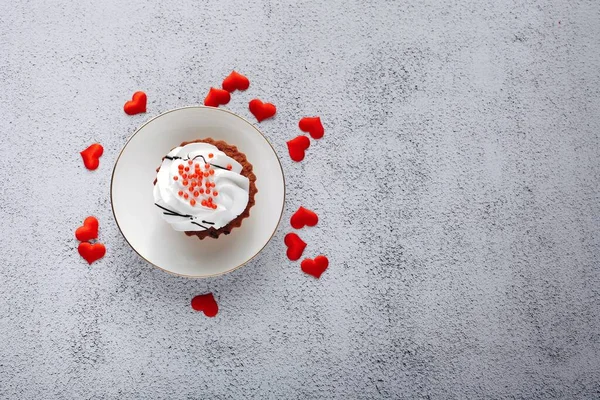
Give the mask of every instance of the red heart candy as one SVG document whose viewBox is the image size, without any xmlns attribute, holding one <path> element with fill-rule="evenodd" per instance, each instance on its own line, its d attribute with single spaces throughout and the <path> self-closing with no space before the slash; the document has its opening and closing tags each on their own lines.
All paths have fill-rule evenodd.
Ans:
<svg viewBox="0 0 600 400">
<path fill-rule="evenodd" d="M 103 244 L 98 242 L 93 244 L 87 242 L 83 242 L 79 244 L 78 249 L 79 254 L 90 264 L 104 256 L 106 252 L 106 248 Z"/>
<path fill-rule="evenodd" d="M 91 216 L 85 219 L 83 225 L 76 230 L 75 235 L 78 240 L 83 242 L 98 238 L 98 229 L 99 225 L 98 221 L 95 217 Z"/>
<path fill-rule="evenodd" d="M 229 92 L 232 92 L 236 90 L 245 90 L 249 88 L 250 82 L 248 78 L 234 70 L 231 74 L 224 79 L 222 83 L 223 89 Z"/>
<path fill-rule="evenodd" d="M 201 295 L 195 296 L 191 301 L 191 307 L 196 311 L 200 311 L 204 312 L 205 316 L 209 317 L 213 317 L 217 315 L 218 311 L 218 305 L 216 302 L 212 293 L 208 293 Z"/>
<path fill-rule="evenodd" d="M 315 226 L 318 222 L 318 218 L 317 214 L 312 211 L 300 206 L 298 210 L 293 214 L 290 220 L 292 227 L 296 229 L 300 229 L 306 226 Z"/>
<path fill-rule="evenodd" d="M 293 261 L 298 260 L 301 256 L 304 250 L 307 245 L 297 234 L 293 233 L 288 233 L 283 240 L 285 244 L 288 248 L 286 253 L 288 258 Z"/>
<path fill-rule="evenodd" d="M 318 255 L 314 260 L 306 259 L 301 262 L 301 267 L 302 271 L 319 279 L 322 274 L 328 267 L 329 262 L 326 256 Z"/>
<path fill-rule="evenodd" d="M 254 115 L 259 122 L 274 116 L 276 113 L 276 108 L 274 104 L 268 103 L 264 103 L 258 99 L 252 99 L 249 104 L 249 108 L 250 112 Z"/>
<path fill-rule="evenodd" d="M 134 115 L 140 113 L 145 113 L 146 111 L 147 99 L 147 95 L 141 91 L 137 91 L 132 95 L 132 100 L 128 101 L 124 104 L 124 110 L 126 114 L 130 115 Z"/>
<path fill-rule="evenodd" d="M 287 145 L 291 159 L 298 162 L 304 159 L 305 155 L 305 151 L 310 145 L 310 140 L 305 136 L 299 136 L 287 142 L 286 141 Z"/>
<path fill-rule="evenodd" d="M 323 137 L 324 133 L 324 129 L 320 119 L 320 117 L 303 117 L 299 122 L 299 127 L 301 131 L 307 132 L 315 139 L 319 139 Z"/>
<path fill-rule="evenodd" d="M 211 87 L 204 101 L 204 106 L 219 107 L 219 105 L 225 105 L 230 101 L 231 97 L 229 92 L 225 90 Z"/>
<path fill-rule="evenodd" d="M 103 148 L 101 144 L 95 143 L 90 146 L 86 149 L 80 153 L 82 157 L 85 167 L 90 170 L 95 170 L 99 165 L 99 157 L 101 157 L 103 153 Z"/>
</svg>

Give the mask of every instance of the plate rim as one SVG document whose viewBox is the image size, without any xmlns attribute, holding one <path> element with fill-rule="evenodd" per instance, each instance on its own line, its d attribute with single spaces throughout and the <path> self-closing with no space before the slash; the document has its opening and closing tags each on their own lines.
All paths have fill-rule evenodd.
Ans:
<svg viewBox="0 0 600 400">
<path fill-rule="evenodd" d="M 196 279 L 212 278 L 224 275 L 232 272 L 240 268 L 248 263 L 256 257 L 267 245 L 273 238 L 281 222 L 285 208 L 286 196 L 286 185 L 284 169 L 280 159 L 272 144 L 264 134 L 253 124 L 245 118 L 229 110 L 215 107 L 200 105 L 190 105 L 171 109 L 161 113 L 151 118 L 138 127 L 126 141 L 114 162 L 110 183 L 110 198 L 111 208 L 114 220 L 121 235 L 133 251 L 146 262 L 155 267 L 169 274 L 181 277 Z M 117 165 L 125 149 L 133 138 L 148 124 L 158 118 L 172 112 L 179 111 L 186 109 L 211 109 L 230 114 L 242 120 L 247 123 L 261 135 L 266 142 L 271 148 L 279 164 L 281 170 L 283 182 L 283 200 L 280 215 L 277 223 L 271 235 L 264 245 L 253 255 L 247 260 L 235 267 L 222 272 L 206 275 L 190 275 L 173 272 L 159 266 L 150 261 L 146 258 L 132 245 L 124 234 L 119 224 L 115 211 L 113 196 L 113 185 Z"/>
</svg>

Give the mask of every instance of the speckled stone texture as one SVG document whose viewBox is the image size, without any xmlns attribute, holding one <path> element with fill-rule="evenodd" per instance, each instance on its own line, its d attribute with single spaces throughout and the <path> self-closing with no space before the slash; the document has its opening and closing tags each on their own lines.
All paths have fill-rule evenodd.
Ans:
<svg viewBox="0 0 600 400">
<path fill-rule="evenodd" d="M 149 398 L 205 399 L 546 398 L 600 399 L 600 3 L 596 0 L 407 0 L 251 1 L 56 1 L 0 2 L 0 164 L 1 181 L 0 284 L 0 399 Z M 248 101 L 255 96 L 278 105 L 278 116 L 259 125 L 282 158 L 287 182 L 287 202 L 282 225 L 266 249 L 248 265 L 228 275 L 204 281 L 174 277 L 145 263 L 129 248 L 117 229 L 110 207 L 109 188 L 113 163 L 126 139 L 147 119 L 171 108 L 201 103 L 209 87 L 219 83 L 235 67 L 252 81 L 249 91 L 234 95 L 227 108 L 249 118 Z M 287 221 L 300 204 L 318 212 L 320 225 L 298 232 L 308 244 L 305 255 L 327 254 L 331 266 L 319 281 L 304 275 L 296 262 L 286 260 L 283 238 L 291 230 Z M 100 237 L 108 248 L 106 257 L 90 267 L 77 254 L 74 230 L 88 214 L 100 218 Z M 296 122 L 304 115 L 320 115 L 327 131 L 323 140 L 313 142 L 302 164 L 288 158 L 285 142 L 299 133 Z M 213 320 L 189 308 L 191 297 L 213 290 L 221 308 Z M 106 147 L 99 170 L 85 171 L 78 153 L 96 140 Z M 148 114 L 125 116 L 121 107 L 137 89 L 148 93 Z"/>
</svg>

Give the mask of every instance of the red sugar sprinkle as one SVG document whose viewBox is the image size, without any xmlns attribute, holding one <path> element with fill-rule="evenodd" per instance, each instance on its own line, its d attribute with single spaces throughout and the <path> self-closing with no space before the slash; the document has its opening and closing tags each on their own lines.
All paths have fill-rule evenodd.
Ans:
<svg viewBox="0 0 600 400">
<path fill-rule="evenodd" d="M 179 196 L 183 196 L 184 192 L 180 190 L 178 193 Z"/>
<path fill-rule="evenodd" d="M 178 180 L 178 176 L 174 176 L 173 179 L 173 180 L 177 181 Z"/>
<path fill-rule="evenodd" d="M 229 164 L 226 166 L 227 170 L 231 170 L 232 169 L 232 165 L 230 164 Z"/>
<path fill-rule="evenodd" d="M 189 197 L 187 193 L 184 193 L 183 197 L 185 198 L 183 199 L 188 199 L 188 197 Z"/>
<path fill-rule="evenodd" d="M 187 186 L 189 182 L 187 180 L 183 180 L 182 184 L 185 186 Z"/>
<path fill-rule="evenodd" d="M 192 199 L 191 198 L 190 203 L 192 206 L 195 206 L 196 202 L 196 200 Z"/>
<path fill-rule="evenodd" d="M 208 156 L 209 158 L 213 158 L 215 156 L 211 153 L 209 153 Z"/>
<path fill-rule="evenodd" d="M 184 165 L 183 164 L 179 164 L 178 167 L 178 169 L 181 169 L 179 170 L 184 169 Z"/>
</svg>

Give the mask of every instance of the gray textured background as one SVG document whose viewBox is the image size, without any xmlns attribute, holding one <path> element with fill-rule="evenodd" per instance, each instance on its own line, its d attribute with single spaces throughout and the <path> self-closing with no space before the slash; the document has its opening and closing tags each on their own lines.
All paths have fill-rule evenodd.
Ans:
<svg viewBox="0 0 600 400">
<path fill-rule="evenodd" d="M 600 398 L 600 84 L 600 4 L 597 0 L 393 1 L 332 0 L 326 3 L 259 0 L 251 2 L 211 1 L 134 2 L 89 0 L 44 2 L 4 0 L 0 6 L 0 159 L 1 170 L 0 337 L 0 398 L 435 398 Z M 319 212 L 321 224 L 299 233 L 309 244 L 305 255 L 328 254 L 331 266 L 319 282 L 307 276 L 284 257 L 283 236 L 291 229 L 285 221 L 268 247 L 249 265 L 227 276 L 208 280 L 176 278 L 146 264 L 128 247 L 115 226 L 109 202 L 110 174 L 119 150 L 138 125 L 162 111 L 201 102 L 210 85 L 217 85 L 233 67 L 249 76 L 253 84 L 245 94 L 235 94 L 227 108 L 248 117 L 247 101 L 255 96 L 278 105 L 278 116 L 260 125 L 281 156 L 289 186 L 284 222 L 300 204 Z M 98 216 L 108 255 L 90 268 L 77 254 L 73 230 L 90 214 Z M 287 155 L 285 141 L 296 135 L 299 116 L 321 114 L 327 135 L 312 145 L 303 164 L 292 163 Z M 189 308 L 191 296 L 213 290 L 222 310 L 211 320 Z M 95 140 L 104 144 L 105 153 L 96 172 L 85 171 L 78 153 Z M 136 89 L 148 92 L 148 114 L 128 117 L 121 107 Z"/>
</svg>

